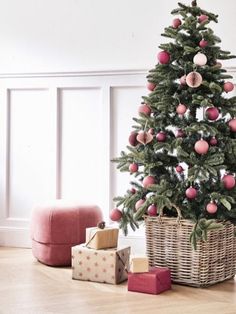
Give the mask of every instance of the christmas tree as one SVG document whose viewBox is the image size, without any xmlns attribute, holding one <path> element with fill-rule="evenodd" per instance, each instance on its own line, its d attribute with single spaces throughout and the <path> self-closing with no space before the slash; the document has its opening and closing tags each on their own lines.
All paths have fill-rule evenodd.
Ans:
<svg viewBox="0 0 236 314">
<path fill-rule="evenodd" d="M 198 239 L 206 239 L 208 230 L 220 227 L 219 221 L 228 220 L 236 223 L 236 190 L 235 186 L 236 158 L 236 97 L 229 97 L 234 85 L 228 79 L 232 78 L 222 66 L 219 60 L 234 58 L 228 51 L 222 50 L 218 44 L 222 41 L 217 37 L 209 26 L 211 22 L 218 22 L 218 16 L 201 9 L 194 0 L 190 6 L 178 3 L 178 8 L 172 11 L 173 15 L 180 16 L 172 21 L 172 25 L 165 28 L 163 35 L 172 41 L 159 45 L 160 51 L 157 56 L 158 62 L 154 69 L 150 70 L 147 77 L 149 94 L 143 97 L 138 109 L 139 117 L 133 118 L 135 124 L 128 140 L 127 152 L 122 151 L 120 157 L 114 159 L 120 171 L 128 171 L 133 177 L 130 188 L 123 197 L 115 197 L 116 208 L 111 211 L 110 216 L 112 220 L 118 221 L 125 234 L 127 234 L 129 225 L 135 230 L 145 214 L 152 216 L 166 216 L 189 219 L 195 223 L 191 237 L 191 241 L 195 246 Z"/>
</svg>

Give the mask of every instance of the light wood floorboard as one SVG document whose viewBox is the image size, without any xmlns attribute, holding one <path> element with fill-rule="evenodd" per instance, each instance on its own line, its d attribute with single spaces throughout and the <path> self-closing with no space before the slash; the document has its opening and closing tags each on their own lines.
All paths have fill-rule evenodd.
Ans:
<svg viewBox="0 0 236 314">
<path fill-rule="evenodd" d="M 173 285 L 172 290 L 156 296 L 131 292 L 127 292 L 127 287 L 125 283 L 116 286 L 112 285 L 71 280 L 71 268 L 57 268 L 49 267 L 39 263 L 32 257 L 30 249 L 24 249 L 8 248 L 0 247 L 0 314 L 9 314 L 13 313 L 20 314 L 47 314 L 51 313 L 62 314 L 72 313 L 87 314 L 93 313 L 112 314 L 148 313 L 167 314 L 212 314 L 236 314 L 236 283 L 233 279 L 206 289 L 193 288 L 177 285 Z"/>
</svg>

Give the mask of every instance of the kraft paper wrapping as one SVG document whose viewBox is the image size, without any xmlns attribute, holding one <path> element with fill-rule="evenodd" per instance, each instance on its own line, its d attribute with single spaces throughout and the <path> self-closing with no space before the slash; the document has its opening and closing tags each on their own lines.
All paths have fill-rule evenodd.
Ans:
<svg viewBox="0 0 236 314">
<path fill-rule="evenodd" d="M 95 250 L 86 247 L 85 244 L 83 244 L 72 247 L 72 278 L 79 280 L 99 282 L 106 283 L 117 284 L 126 280 L 128 275 L 127 273 L 127 269 L 129 262 L 130 251 L 130 247 L 126 247 L 114 249 Z"/>
<path fill-rule="evenodd" d="M 92 227 L 94 228 L 86 228 L 86 246 L 93 249 L 100 250 L 98 249 L 112 248 L 117 247 L 119 229 L 118 228 L 114 228 L 108 227 L 104 229 L 100 229 L 96 227 Z"/>
<path fill-rule="evenodd" d="M 149 265 L 148 258 L 146 257 L 132 257 L 131 259 L 130 268 L 130 272 L 134 273 L 138 273 L 147 272 L 149 271 Z"/>
</svg>

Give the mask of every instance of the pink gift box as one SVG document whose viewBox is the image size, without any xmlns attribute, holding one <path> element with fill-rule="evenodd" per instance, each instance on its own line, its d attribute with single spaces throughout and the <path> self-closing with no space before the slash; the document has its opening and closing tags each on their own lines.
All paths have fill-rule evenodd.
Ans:
<svg viewBox="0 0 236 314">
<path fill-rule="evenodd" d="M 149 269 L 149 272 L 145 273 L 128 273 L 128 291 L 140 292 L 144 293 L 155 294 L 160 294 L 160 293 L 165 291 L 171 289 L 171 278 L 170 271 L 168 268 L 162 267 L 153 267 Z"/>
</svg>

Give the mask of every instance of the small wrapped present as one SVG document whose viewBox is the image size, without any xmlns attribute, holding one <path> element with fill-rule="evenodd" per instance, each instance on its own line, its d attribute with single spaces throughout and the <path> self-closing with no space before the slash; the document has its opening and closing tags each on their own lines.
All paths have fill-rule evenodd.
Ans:
<svg viewBox="0 0 236 314">
<path fill-rule="evenodd" d="M 128 274 L 127 270 L 129 262 L 130 251 L 130 247 L 117 248 L 97 250 L 86 247 L 85 244 L 83 244 L 72 247 L 72 278 L 75 279 L 87 281 L 92 281 L 106 283 L 117 284 L 127 279 Z"/>
<path fill-rule="evenodd" d="M 93 249 L 100 250 L 98 249 L 112 248 L 117 247 L 118 238 L 119 230 L 118 228 L 109 227 L 105 227 L 104 229 L 97 227 L 93 227 L 91 228 L 86 228 L 86 246 Z"/>
<path fill-rule="evenodd" d="M 151 267 L 148 273 L 128 273 L 128 291 L 140 292 L 144 293 L 153 294 L 160 294 L 160 293 L 165 291 L 171 289 L 171 278 L 170 271 L 168 268 L 162 267 L 163 268 L 157 267 Z"/>
<path fill-rule="evenodd" d="M 131 257 L 130 268 L 130 272 L 134 273 L 138 273 L 147 272 L 149 271 L 149 262 L 147 257 L 138 257 L 134 256 L 136 257 Z"/>
</svg>

